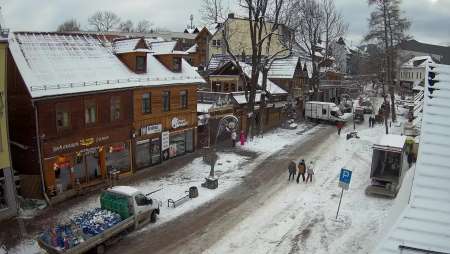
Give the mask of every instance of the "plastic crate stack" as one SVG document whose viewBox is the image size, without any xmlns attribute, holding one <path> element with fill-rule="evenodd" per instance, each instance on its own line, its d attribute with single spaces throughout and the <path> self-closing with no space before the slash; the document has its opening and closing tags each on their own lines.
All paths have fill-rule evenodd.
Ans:
<svg viewBox="0 0 450 254">
<path fill-rule="evenodd" d="M 49 245 L 55 248 L 65 250 L 69 249 L 75 246 L 84 241 L 82 237 L 79 233 L 77 228 L 75 225 L 67 224 L 59 225 L 52 227 L 47 230 L 42 234 L 41 239 Z"/>
<path fill-rule="evenodd" d="M 106 210 L 99 208 L 95 208 L 76 216 L 72 219 L 73 223 L 79 226 L 82 230 L 84 234 L 90 237 L 97 235 L 101 233 L 107 229 L 121 222 L 122 220 L 121 216 L 117 213 Z"/>
</svg>

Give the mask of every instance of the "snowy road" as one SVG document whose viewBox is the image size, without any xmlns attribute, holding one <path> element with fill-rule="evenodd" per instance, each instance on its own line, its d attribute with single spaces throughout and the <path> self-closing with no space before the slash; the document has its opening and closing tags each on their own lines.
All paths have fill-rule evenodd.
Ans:
<svg viewBox="0 0 450 254">
<path fill-rule="evenodd" d="M 312 184 L 294 183 L 287 184 L 286 174 L 280 178 L 280 185 L 284 186 L 264 204 L 255 207 L 254 212 L 230 231 L 219 241 L 203 253 L 369 253 L 374 243 L 373 239 L 381 228 L 394 200 L 366 196 L 364 191 L 369 182 L 369 177 L 371 158 L 371 147 L 383 132 L 382 125 L 374 129 L 367 129 L 360 131 L 361 139 L 346 140 L 343 136 L 331 135 L 329 139 L 317 146 L 308 153 L 301 156 L 301 158 L 313 159 L 316 163 L 316 171 L 315 180 Z M 341 167 L 345 167 L 353 171 L 352 182 L 349 190 L 345 191 L 338 220 L 335 219 L 340 193 L 338 186 L 338 177 Z"/>
<path fill-rule="evenodd" d="M 334 127 L 322 127 L 307 139 L 288 147 L 266 159 L 246 178 L 245 182 L 214 202 L 195 211 L 178 220 L 174 220 L 169 226 L 152 233 L 141 235 L 141 239 L 128 239 L 120 244 L 119 248 L 114 249 L 111 253 L 119 253 L 127 250 L 137 253 L 144 253 L 149 247 L 156 253 L 203 253 L 207 254 L 228 253 L 370 253 L 394 203 L 395 200 L 366 196 L 364 191 L 368 183 L 373 143 L 385 132 L 382 124 L 372 129 L 358 127 L 361 139 L 346 140 L 344 136 L 337 137 Z M 292 182 L 288 184 L 286 168 L 288 159 L 316 160 L 316 174 L 313 184 L 297 184 Z M 341 167 L 347 167 L 353 171 L 353 177 L 349 191 L 345 192 L 338 220 L 334 220 L 339 199 L 338 176 Z M 350 130 L 348 126 L 343 133 Z"/>
</svg>

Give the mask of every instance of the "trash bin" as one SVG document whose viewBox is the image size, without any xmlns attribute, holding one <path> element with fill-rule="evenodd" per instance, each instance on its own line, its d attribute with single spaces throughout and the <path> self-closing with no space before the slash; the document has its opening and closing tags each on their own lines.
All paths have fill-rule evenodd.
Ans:
<svg viewBox="0 0 450 254">
<path fill-rule="evenodd" d="M 194 198 L 198 197 L 198 188 L 195 186 L 193 186 L 189 188 L 189 198 Z"/>
</svg>

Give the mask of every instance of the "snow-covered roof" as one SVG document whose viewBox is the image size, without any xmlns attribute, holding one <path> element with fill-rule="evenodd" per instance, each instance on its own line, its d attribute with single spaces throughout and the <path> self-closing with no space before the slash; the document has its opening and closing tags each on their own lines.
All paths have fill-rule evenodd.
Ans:
<svg viewBox="0 0 450 254">
<path fill-rule="evenodd" d="M 400 253 L 426 253 L 450 253 L 450 158 L 449 154 L 450 142 L 450 92 L 450 65 L 434 65 L 438 74 L 436 79 L 440 81 L 430 88 L 439 88 L 431 94 L 429 90 L 425 89 L 426 94 L 425 99 L 418 159 L 409 203 L 385 238 L 379 245 L 375 253 Z M 430 89 L 428 81 L 426 85 Z M 418 252 L 410 252 L 414 249 Z"/>
<path fill-rule="evenodd" d="M 406 139 L 406 136 L 395 135 L 391 134 L 386 134 L 388 135 L 384 135 L 376 145 L 379 146 L 396 148 L 401 149 L 404 147 Z"/>
<path fill-rule="evenodd" d="M 152 55 L 147 53 L 147 72 L 143 74 L 137 74 L 129 70 L 118 58 L 113 52 L 112 48 L 103 45 L 96 37 L 81 34 L 31 33 L 14 33 L 9 40 L 9 47 L 16 64 L 32 98 L 105 90 L 141 86 L 153 86 L 173 84 L 204 83 L 203 79 L 186 61 L 182 60 L 182 71 L 177 73 L 169 70 Z"/>
<path fill-rule="evenodd" d="M 268 78 L 290 79 L 294 76 L 297 64 L 299 61 L 299 57 L 295 56 L 294 56 L 289 57 L 284 59 L 276 60 L 273 62 L 268 74 Z"/>
<path fill-rule="evenodd" d="M 232 60 L 231 56 L 230 56 L 226 54 L 214 54 L 209 61 L 207 69 L 210 71 L 213 71 L 217 69 L 223 65 L 224 64 Z"/>
<path fill-rule="evenodd" d="M 160 54 L 172 54 L 175 49 L 176 43 L 178 42 L 174 41 L 152 41 L 148 39 L 146 39 L 146 42 L 150 45 L 151 49 L 151 50 L 155 55 Z"/>
<path fill-rule="evenodd" d="M 143 39 L 140 38 L 136 38 L 132 39 L 124 39 L 118 40 L 113 42 L 113 49 L 116 54 L 119 54 L 133 52 L 150 52 L 150 50 L 148 49 L 140 48 L 136 48 L 138 43 Z"/>
<path fill-rule="evenodd" d="M 246 97 L 244 92 L 233 92 L 232 95 L 234 99 L 237 103 L 241 105 L 249 103 Z M 259 103 L 261 99 L 261 93 L 259 90 L 255 95 L 255 103 Z"/>
<path fill-rule="evenodd" d="M 403 68 L 423 67 L 424 67 L 428 64 L 430 64 L 434 63 L 434 62 L 431 56 L 418 56 L 410 59 L 401 66 Z"/>
<path fill-rule="evenodd" d="M 197 103 L 197 112 L 200 113 L 208 113 L 210 108 L 214 107 L 213 106 L 213 104 L 209 103 Z"/>
<path fill-rule="evenodd" d="M 195 43 L 192 47 L 187 50 L 186 49 L 186 53 L 196 53 L 197 51 L 198 45 L 196 44 Z"/>
<path fill-rule="evenodd" d="M 132 196 L 138 193 L 139 191 L 138 189 L 128 186 L 115 186 L 108 190 L 110 191 L 121 194 L 128 196 Z"/>
<path fill-rule="evenodd" d="M 267 78 L 266 91 L 269 93 L 273 95 L 287 94 L 287 92 L 283 89 L 277 85 L 273 82 L 268 79 Z M 241 62 L 239 63 L 243 70 L 247 77 L 251 78 L 252 66 L 247 64 L 243 62 Z M 258 80 L 258 84 L 261 88 L 262 86 L 263 80 L 263 76 L 261 72 L 259 74 Z"/>
</svg>

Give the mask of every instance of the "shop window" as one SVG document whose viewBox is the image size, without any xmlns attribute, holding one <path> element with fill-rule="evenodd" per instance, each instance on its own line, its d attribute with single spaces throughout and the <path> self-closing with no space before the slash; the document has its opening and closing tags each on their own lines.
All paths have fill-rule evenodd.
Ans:
<svg viewBox="0 0 450 254">
<path fill-rule="evenodd" d="M 148 140 L 137 141 L 136 146 L 136 153 L 135 155 L 136 159 L 136 164 L 137 168 L 142 168 L 147 167 L 151 165 L 150 148 L 150 140 L 146 139 Z"/>
<path fill-rule="evenodd" d="M 111 97 L 110 105 L 111 121 L 115 121 L 120 120 L 121 102 L 121 101 L 120 97 L 116 96 L 112 96 L 114 97 Z"/>
<path fill-rule="evenodd" d="M 144 93 L 142 96 L 142 100 L 141 105 L 142 113 L 146 114 L 151 113 L 151 93 Z"/>
<path fill-rule="evenodd" d="M 326 109 L 322 109 L 322 114 L 325 115 L 327 114 L 327 110 Z"/>
<path fill-rule="evenodd" d="M 181 109 L 187 109 L 188 105 L 188 92 L 187 90 L 184 90 L 180 91 L 180 101 Z"/>
<path fill-rule="evenodd" d="M 85 103 L 85 123 L 88 124 L 94 124 L 97 120 L 97 108 L 95 102 L 91 101 L 89 101 Z"/>
<path fill-rule="evenodd" d="M 145 60 L 146 60 L 144 56 L 136 56 L 136 72 L 145 72 L 146 70 L 146 65 Z"/>
<path fill-rule="evenodd" d="M 128 172 L 130 169 L 130 160 L 129 143 L 127 142 L 121 142 L 119 143 L 111 144 L 108 151 L 107 152 L 107 165 L 108 169 L 113 170 L 117 170 L 123 172 Z"/>
<path fill-rule="evenodd" d="M 181 72 L 181 67 L 182 69 L 181 64 L 182 62 L 181 57 L 173 57 L 173 71 L 176 72 Z"/>
<path fill-rule="evenodd" d="M 67 157 L 63 156 L 58 156 L 54 164 L 53 163 L 53 168 L 55 176 L 56 184 L 56 189 L 58 193 L 61 193 L 71 188 L 72 182 L 71 164 L 69 159 Z"/>
<path fill-rule="evenodd" d="M 163 98 L 163 112 L 169 112 L 170 110 L 170 91 L 163 91 L 162 100 Z"/>
<path fill-rule="evenodd" d="M 232 83 L 231 86 L 230 90 L 232 91 L 230 92 L 235 92 L 236 90 L 236 84 Z"/>
<path fill-rule="evenodd" d="M 60 107 L 57 106 L 56 113 L 56 126 L 58 130 L 62 129 L 66 129 L 70 127 L 70 115 L 68 111 L 60 108 Z"/>
</svg>

